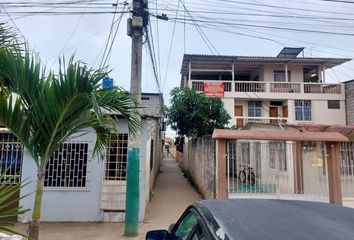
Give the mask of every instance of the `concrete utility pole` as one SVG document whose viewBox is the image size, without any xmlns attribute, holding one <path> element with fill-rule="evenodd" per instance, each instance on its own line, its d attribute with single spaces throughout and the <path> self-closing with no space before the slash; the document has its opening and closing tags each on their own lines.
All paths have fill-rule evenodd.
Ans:
<svg viewBox="0 0 354 240">
<path fill-rule="evenodd" d="M 125 217 L 125 236 L 135 236 L 138 234 L 139 226 L 139 191 L 140 159 L 141 133 L 136 133 L 135 135 L 131 136 L 129 140 L 127 172 L 126 208 Z M 128 19 L 128 27 L 127 31 L 129 36 L 131 36 L 132 40 L 131 72 L 131 92 L 136 94 L 139 102 L 141 105 L 141 90 L 142 68 L 142 43 L 143 29 L 147 24 L 148 19 L 147 4 L 147 0 L 133 0 L 133 11 L 132 18 Z"/>
</svg>

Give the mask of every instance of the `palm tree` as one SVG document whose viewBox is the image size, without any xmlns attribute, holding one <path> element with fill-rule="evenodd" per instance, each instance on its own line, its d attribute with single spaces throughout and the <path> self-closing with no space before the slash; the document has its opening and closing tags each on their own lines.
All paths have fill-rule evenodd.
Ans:
<svg viewBox="0 0 354 240">
<path fill-rule="evenodd" d="M 84 133 L 91 129 L 95 130 L 97 137 L 93 153 L 97 153 L 107 146 L 110 134 L 116 132 L 113 115 L 106 115 L 107 112 L 121 115 L 127 120 L 130 133 L 138 131 L 140 127 L 138 115 L 138 103 L 135 96 L 119 88 L 104 89 L 101 85 L 101 79 L 107 75 L 107 71 L 91 69 L 81 62 L 74 62 L 72 57 L 66 65 L 64 60 L 60 64 L 58 75 L 51 72 L 46 74 L 38 59 L 26 51 L 10 51 L 4 48 L 0 52 L 0 71 L 3 87 L 0 92 L 0 119 L 22 143 L 31 155 L 37 166 L 37 184 L 35 200 L 29 234 L 30 238 L 37 240 L 39 233 L 39 227 L 41 212 L 41 204 L 44 182 L 45 170 L 48 162 L 57 148 L 74 133 Z"/>
</svg>

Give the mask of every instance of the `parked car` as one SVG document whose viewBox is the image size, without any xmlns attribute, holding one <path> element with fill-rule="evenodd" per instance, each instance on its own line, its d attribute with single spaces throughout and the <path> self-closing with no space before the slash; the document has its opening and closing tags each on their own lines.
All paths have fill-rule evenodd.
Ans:
<svg viewBox="0 0 354 240">
<path fill-rule="evenodd" d="M 354 240 L 354 209 L 339 206 L 325 203 L 320 203 L 304 201 L 274 200 L 248 200 L 205 200 L 196 202 L 189 206 L 174 226 L 171 231 L 163 230 L 159 230 L 149 231 L 146 235 L 147 240 L 243 240 Z"/>
</svg>

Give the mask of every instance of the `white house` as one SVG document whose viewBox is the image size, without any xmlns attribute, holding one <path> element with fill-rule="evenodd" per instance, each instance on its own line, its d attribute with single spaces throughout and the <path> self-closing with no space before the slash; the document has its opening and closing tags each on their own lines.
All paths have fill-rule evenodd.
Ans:
<svg viewBox="0 0 354 240">
<path fill-rule="evenodd" d="M 126 119 L 118 119 L 117 124 L 117 133 L 111 136 L 108 149 L 97 157 L 92 155 L 96 136 L 94 132 L 89 130 L 87 134 L 73 136 L 57 150 L 47 166 L 42 204 L 42 221 L 124 221 L 125 203 L 127 155 L 129 137 Z M 142 100 L 143 109 L 142 124 L 140 170 L 140 180 L 139 219 L 143 221 L 145 214 L 145 207 L 149 200 L 150 192 L 152 188 L 162 155 L 162 110 L 163 103 L 162 94 L 142 93 Z M 0 170 L 4 169 L 11 161 L 15 160 L 15 169 L 10 177 L 14 181 L 27 179 L 30 183 L 22 189 L 20 195 L 30 195 L 20 200 L 20 205 L 27 209 L 33 209 L 36 183 L 36 165 L 27 151 L 7 129 L 0 128 L 0 158 L 7 159 L 0 164 Z M 32 212 L 30 211 L 20 217 L 19 221 L 26 221 L 31 219 Z"/>
</svg>

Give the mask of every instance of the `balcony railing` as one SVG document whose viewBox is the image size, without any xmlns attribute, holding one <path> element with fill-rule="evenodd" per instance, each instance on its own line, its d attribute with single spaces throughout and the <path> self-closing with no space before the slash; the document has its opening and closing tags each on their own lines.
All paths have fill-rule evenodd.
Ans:
<svg viewBox="0 0 354 240">
<path fill-rule="evenodd" d="M 343 84 L 304 83 L 288 82 L 275 82 L 253 81 L 226 81 L 210 80 L 206 81 L 200 80 L 192 80 L 192 89 L 196 91 L 204 91 L 204 82 L 219 82 L 224 84 L 224 92 L 241 92 L 280 93 L 293 93 L 316 94 L 343 94 L 343 89 L 342 91 Z"/>
<path fill-rule="evenodd" d="M 215 81 L 192 81 L 192 89 L 195 91 L 204 91 L 204 82 L 217 82 Z M 232 90 L 232 82 L 230 81 L 228 82 L 222 82 L 224 85 L 224 91 L 227 92 L 231 92 Z"/>
<path fill-rule="evenodd" d="M 288 122 L 288 118 L 282 117 L 249 117 L 241 116 L 238 116 L 234 117 L 234 120 L 232 124 L 237 126 L 238 127 L 242 127 L 247 123 L 261 123 L 280 124 L 285 124 Z"/>
<path fill-rule="evenodd" d="M 308 83 L 304 83 L 304 93 L 311 93 L 330 94 L 341 94 L 341 84 L 326 84 Z"/>
<path fill-rule="evenodd" d="M 266 92 L 266 83 L 264 82 L 235 82 L 235 92 Z"/>
<path fill-rule="evenodd" d="M 301 84 L 299 83 L 275 83 L 271 82 L 270 85 L 270 92 L 287 93 L 300 93 L 301 91 Z"/>
</svg>

